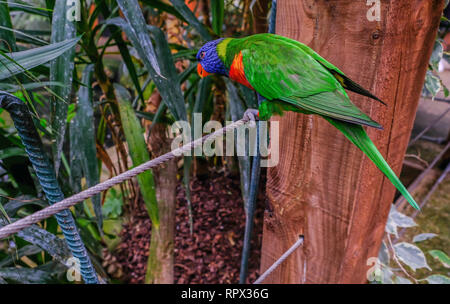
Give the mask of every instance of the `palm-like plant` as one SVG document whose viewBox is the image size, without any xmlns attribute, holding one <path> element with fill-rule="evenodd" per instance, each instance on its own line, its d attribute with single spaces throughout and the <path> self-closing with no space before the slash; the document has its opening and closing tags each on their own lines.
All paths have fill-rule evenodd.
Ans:
<svg viewBox="0 0 450 304">
<path fill-rule="evenodd" d="M 227 113 L 235 119 L 241 116 L 248 104 L 255 106 L 255 96 L 244 88 L 217 78 L 201 80 L 194 72 L 196 49 L 205 41 L 223 34 L 234 35 L 249 33 L 251 29 L 251 1 L 222 1 L 142 0 L 108 0 L 80 1 L 79 20 L 73 22 L 67 12 L 71 9 L 65 1 L 46 1 L 27 3 L 19 1 L 0 1 L 0 90 L 13 94 L 27 105 L 48 155 L 54 166 L 64 194 L 69 195 L 99 182 L 105 167 L 111 176 L 127 170 L 131 164 L 135 166 L 153 157 L 148 149 L 157 136 L 143 136 L 142 127 L 147 126 L 147 134 L 155 132 L 165 137 L 165 128 L 153 127 L 175 121 L 192 119 L 194 111 L 203 113 L 205 122 L 212 116 L 224 119 L 223 102 L 229 100 Z M 152 236 L 147 282 L 169 282 L 173 279 L 162 271 L 161 263 L 171 263 L 159 259 L 164 250 L 173 250 L 163 244 L 173 242 L 174 213 L 172 197 L 166 194 L 175 189 L 160 189 L 162 182 L 149 171 L 138 177 L 137 183 L 130 181 L 120 186 L 124 204 L 124 215 L 112 217 L 101 207 L 107 198 L 107 194 L 98 195 L 72 210 L 82 237 L 100 277 L 107 279 L 108 275 L 100 266 L 105 248 L 117 243 L 110 231 L 110 222 L 125 222 L 135 211 L 137 198 L 141 197 L 152 221 Z M 70 256 L 64 243 L 57 236 L 61 233 L 54 219 L 48 219 L 39 227 L 23 231 L 11 240 L 1 240 L 7 249 L 0 252 L 0 281 L 45 282 L 62 279 L 66 269 L 60 262 Z M 14 218 L 30 214 L 44 206 L 41 190 L 37 185 L 34 172 L 29 170 L 29 163 L 22 143 L 10 123 L 0 115 L 0 203 L 1 225 Z M 241 157 L 239 161 L 244 195 L 248 189 L 249 171 L 249 157 Z M 191 157 L 184 157 L 183 180 L 188 191 Z M 177 183 L 177 165 L 165 169 L 172 185 Z M 28 21 L 44 25 L 44 30 L 32 30 L 26 26 Z M 150 95 L 162 97 L 156 108 L 149 105 Z M 12 268 L 14 261 L 27 268 Z M 238 16 L 244 11 L 247 18 L 243 20 Z M 224 18 L 225 12 L 230 13 L 230 18 Z M 53 241 L 43 242 L 42 236 Z M 259 1 L 266 6 L 268 1 Z M 21 271 L 21 276 L 13 275 Z"/>
</svg>

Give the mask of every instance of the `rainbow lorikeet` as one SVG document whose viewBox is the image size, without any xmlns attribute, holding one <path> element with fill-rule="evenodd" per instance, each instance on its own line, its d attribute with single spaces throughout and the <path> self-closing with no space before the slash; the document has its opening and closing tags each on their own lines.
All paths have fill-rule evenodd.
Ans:
<svg viewBox="0 0 450 304">
<path fill-rule="evenodd" d="M 204 77 L 213 73 L 226 76 L 256 91 L 265 100 L 260 105 L 258 111 L 252 110 L 246 113 L 251 116 L 258 115 L 260 119 L 266 120 L 274 114 L 281 114 L 285 111 L 293 111 L 308 114 L 317 114 L 321 116 L 342 132 L 347 138 L 367 155 L 372 161 L 386 176 L 415 209 L 421 209 L 387 163 L 367 134 L 362 126 L 367 126 L 382 129 L 381 125 L 370 118 L 351 102 L 345 90 L 346 89 L 371 98 L 383 103 L 381 100 L 350 79 L 341 71 L 310 48 L 302 43 L 282 36 L 271 34 L 257 34 L 243 38 L 223 38 L 208 42 L 199 51 L 197 55 L 198 65 L 197 69 L 200 76 Z"/>
</svg>

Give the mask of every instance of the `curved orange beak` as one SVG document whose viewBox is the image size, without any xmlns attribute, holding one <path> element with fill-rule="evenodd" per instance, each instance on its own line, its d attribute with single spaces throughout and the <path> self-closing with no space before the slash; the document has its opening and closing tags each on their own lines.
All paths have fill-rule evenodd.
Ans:
<svg viewBox="0 0 450 304">
<path fill-rule="evenodd" d="M 197 70 L 198 73 L 201 78 L 203 78 L 211 74 L 209 73 L 204 69 L 200 63 L 198 63 Z"/>
</svg>

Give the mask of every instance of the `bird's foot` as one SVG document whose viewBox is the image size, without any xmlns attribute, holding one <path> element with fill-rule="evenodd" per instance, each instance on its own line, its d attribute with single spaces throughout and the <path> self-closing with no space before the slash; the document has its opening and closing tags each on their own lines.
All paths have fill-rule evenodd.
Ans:
<svg viewBox="0 0 450 304">
<path fill-rule="evenodd" d="M 253 127 L 256 125 L 255 122 L 255 121 L 259 120 L 259 111 L 256 109 L 248 109 L 244 112 L 243 119 L 244 119 L 248 121 L 251 127 Z"/>
</svg>

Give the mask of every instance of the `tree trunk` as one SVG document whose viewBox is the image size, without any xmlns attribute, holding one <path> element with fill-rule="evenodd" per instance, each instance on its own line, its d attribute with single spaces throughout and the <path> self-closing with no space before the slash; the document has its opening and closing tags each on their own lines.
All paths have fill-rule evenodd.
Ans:
<svg viewBox="0 0 450 304">
<path fill-rule="evenodd" d="M 256 0 L 253 5 L 253 34 L 262 33 L 266 33 L 268 29 L 268 22 L 269 4 L 269 0 Z"/>
<path fill-rule="evenodd" d="M 159 230 L 152 226 L 149 255 L 145 282 L 151 284 L 174 284 L 174 250 L 175 228 L 175 205 L 176 201 L 177 171 L 177 160 L 173 159 L 160 166 L 153 169 L 156 186 L 156 194 L 158 202 L 160 225 Z M 151 132 L 150 141 L 152 148 L 152 156 L 157 157 L 169 151 L 171 142 L 166 133 L 167 127 L 162 124 L 156 124 Z"/>
<path fill-rule="evenodd" d="M 293 244 L 300 235 L 304 235 L 304 245 L 297 250 L 271 275 L 266 279 L 264 283 L 363 283 L 367 281 L 368 261 L 369 257 L 377 257 L 390 207 L 395 193 L 394 187 L 359 149 L 355 147 L 341 134 L 321 117 L 290 113 L 282 117 L 276 117 L 280 122 L 280 162 L 277 166 L 268 170 L 267 192 L 270 211 L 266 211 L 263 240 L 261 271 L 265 270 Z M 305 43 L 342 70 L 348 76 L 372 92 L 387 103 L 387 107 L 367 98 L 350 94 L 352 101 L 375 120 L 384 125 L 384 130 L 367 129 L 369 135 L 395 172 L 399 174 L 412 127 L 425 75 L 443 8 L 443 0 L 409 0 L 381 1 L 380 21 L 369 21 L 367 17 L 368 11 L 377 5 L 366 6 L 366 1 L 342 0 L 284 0 L 278 2 L 277 23 L 277 33 Z"/>
</svg>

